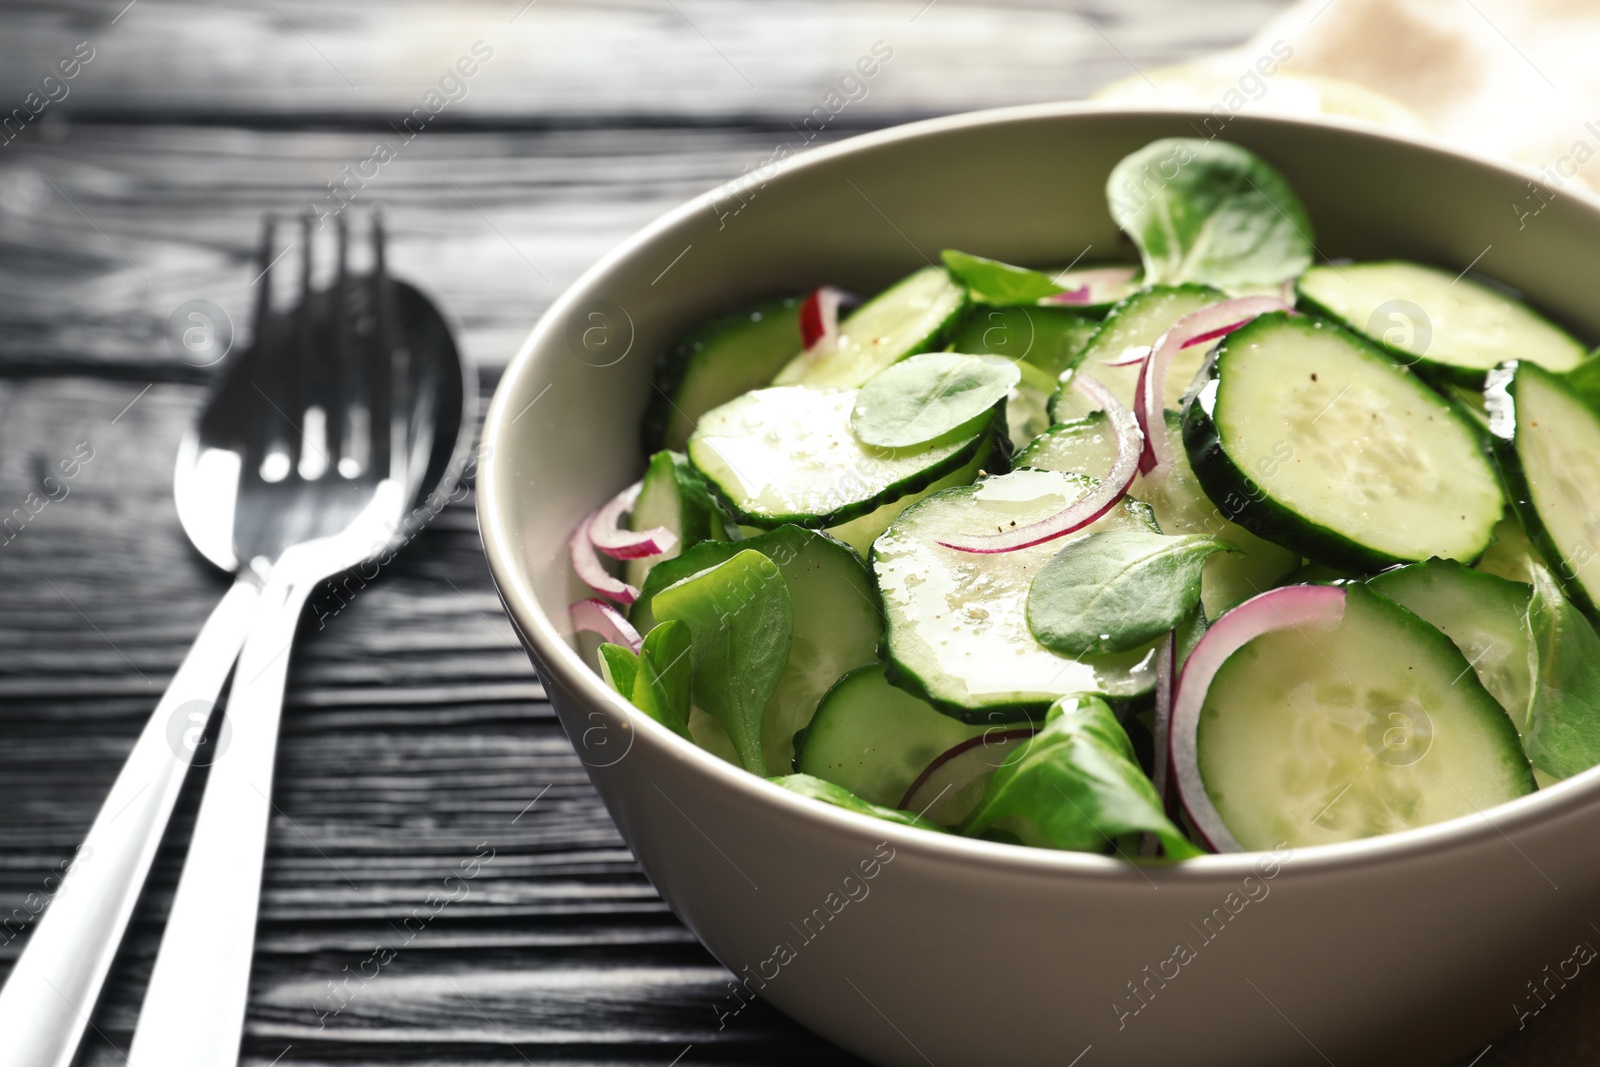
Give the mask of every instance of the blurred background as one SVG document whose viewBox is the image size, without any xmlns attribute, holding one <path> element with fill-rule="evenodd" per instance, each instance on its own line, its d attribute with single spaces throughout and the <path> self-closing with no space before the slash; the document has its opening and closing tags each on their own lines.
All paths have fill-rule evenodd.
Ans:
<svg viewBox="0 0 1600 1067">
<path fill-rule="evenodd" d="M 208 352 L 247 342 L 261 215 L 386 207 L 392 231 L 391 270 L 433 296 L 477 366 L 484 397 L 547 304 L 612 246 L 668 208 L 760 165 L 782 144 L 797 151 L 912 119 L 988 107 L 1111 95 L 1227 110 L 1270 107 L 1423 128 L 1549 171 L 1551 189 L 1570 179 L 1557 154 L 1586 131 L 1595 12 L 1582 3 L 1510 4 L 1149 0 L 972 3 L 967 0 L 466 0 L 438 2 L 112 0 L 0 4 L 0 515 L 24 504 L 54 460 L 88 441 L 93 456 L 69 489 L 0 537 L 0 914 L 25 911 L 0 937 L 0 968 L 16 957 L 43 878 L 73 852 L 149 710 L 223 585 L 186 545 L 169 499 L 176 440 L 203 400 L 210 369 L 184 353 L 182 307 L 202 299 L 220 310 Z M 245 1055 L 248 1064 L 856 1063 L 762 1005 L 720 1029 L 713 1006 L 728 976 L 668 912 L 621 844 L 502 615 L 484 567 L 470 501 L 450 507 L 370 590 L 317 603 L 291 673 Z M 182 808 L 79 1062 L 120 1064 L 193 816 Z M 1479 1065 L 1600 1063 L 1600 990 L 1569 991 L 1529 1029 L 1486 1050 Z M 460 863 L 489 849 L 495 858 L 388 961 L 370 961 Z M 1292 77 L 1247 79 L 1254 60 L 1275 40 L 1290 42 Z"/>
<path fill-rule="evenodd" d="M 394 271 L 422 282 L 459 322 L 466 351 L 488 370 L 503 365 L 548 302 L 607 249 L 666 209 L 762 162 L 778 142 L 804 143 L 796 130 L 876 41 L 892 57 L 812 139 L 813 145 L 915 118 L 977 108 L 1084 97 L 1109 81 L 1242 42 L 1282 6 L 1277 0 L 1200 4 L 1163 0 L 1132 3 L 978 5 L 957 0 L 851 3 L 734 0 L 576 3 L 559 0 L 364 4 L 285 0 L 222 4 L 124 0 L 103 4 L 10 4 L 0 9 L 0 101 L 21 100 L 83 41 L 94 57 L 0 154 L 0 286 L 11 295 L 0 317 L 0 364 L 87 360 L 133 365 L 160 354 L 166 315 L 185 299 L 210 298 L 227 310 L 248 306 L 246 264 L 262 210 L 334 203 L 328 182 L 359 203 L 386 202 L 395 216 Z M 39 271 L 40 257 L 71 256 L 74 285 Z M 395 131 L 414 110 L 433 103 L 424 132 L 408 141 Z M 394 160 L 362 168 L 381 140 L 396 150 Z M 470 78 L 455 71 L 462 56 L 477 62 Z M 80 301 L 82 284 L 96 287 L 92 306 Z"/>
</svg>

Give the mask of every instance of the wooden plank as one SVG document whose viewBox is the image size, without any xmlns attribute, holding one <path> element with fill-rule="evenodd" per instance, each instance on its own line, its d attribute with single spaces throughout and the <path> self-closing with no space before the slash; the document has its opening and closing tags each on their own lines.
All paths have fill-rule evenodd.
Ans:
<svg viewBox="0 0 1600 1067">
<path fill-rule="evenodd" d="M 413 111 L 462 57 L 484 58 L 473 75 L 440 91 L 436 125 L 465 122 L 735 125 L 760 120 L 781 125 L 810 115 L 877 41 L 888 59 L 840 111 L 840 121 L 872 127 L 916 115 L 1085 96 L 1110 80 L 1239 43 L 1283 6 L 1280 0 L 1234 0 L 1206 5 L 1177 0 L 1047 5 L 1018 0 L 982 4 L 973 0 L 672 0 L 461 0 L 443 5 L 278 0 L 197 5 L 164 0 L 116 0 L 68 6 L 45 1 L 10 5 L 0 51 L 0 99 L 21 101 L 81 41 L 94 52 L 59 102 L 45 105 L 36 122 L 116 118 L 318 120 L 381 126 Z"/>
<path fill-rule="evenodd" d="M 0 172 L 0 204 L 12 205 L 0 234 L 0 285 L 10 296 L 0 304 L 0 369 L 57 373 L 76 367 L 117 374 L 134 384 L 128 398 L 150 380 L 201 381 L 206 374 L 179 357 L 168 340 L 167 324 L 181 304 L 208 299 L 226 311 L 241 345 L 248 340 L 261 213 L 268 208 L 292 214 L 331 205 L 323 185 L 372 152 L 377 134 L 74 125 L 59 141 L 14 146 Z M 440 133 L 418 137 L 359 194 L 352 214 L 381 201 L 389 209 L 392 270 L 428 291 L 455 324 L 462 349 L 493 379 L 550 301 L 604 252 L 657 215 L 768 155 L 778 134 L 767 131 L 630 129 L 494 133 Z"/>
</svg>

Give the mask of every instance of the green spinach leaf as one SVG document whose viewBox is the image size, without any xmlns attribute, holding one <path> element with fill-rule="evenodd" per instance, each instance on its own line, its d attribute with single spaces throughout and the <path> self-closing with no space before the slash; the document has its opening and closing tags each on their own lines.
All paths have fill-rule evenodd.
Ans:
<svg viewBox="0 0 1600 1067">
<path fill-rule="evenodd" d="M 691 639 L 691 689 L 694 703 L 719 720 L 725 728 L 744 768 L 755 774 L 765 774 L 762 735 L 763 710 L 782 677 L 790 655 L 795 617 L 787 585 L 776 564 L 761 552 L 745 549 L 718 565 L 688 577 L 656 593 L 652 607 L 656 620 L 680 620 L 688 626 Z"/>
<path fill-rule="evenodd" d="M 1041 299 L 1064 291 L 1049 275 L 947 248 L 940 256 L 955 280 L 966 287 L 971 301 L 995 307 L 1003 307 L 1035 304 Z"/>
<path fill-rule="evenodd" d="M 901 824 L 942 833 L 945 829 L 913 813 L 878 805 L 865 800 L 844 787 L 810 775 L 797 773 L 785 776 L 768 778 L 768 780 L 791 791 L 847 810 Z"/>
<path fill-rule="evenodd" d="M 1592 406 L 1600 407 L 1600 348 L 1590 352 L 1586 359 L 1564 375 L 1566 383 Z"/>
<path fill-rule="evenodd" d="M 875 376 L 861 388 L 851 415 L 851 429 L 862 443 L 885 448 L 903 448 L 926 444 L 981 418 L 1006 397 L 1022 376 L 1018 368 L 1005 358 L 939 352 L 923 354 L 902 360 Z"/>
<path fill-rule="evenodd" d="M 626 699 L 632 699 L 638 671 L 639 657 L 628 648 L 610 643 L 602 643 L 598 649 L 601 676 L 605 682 Z"/>
<path fill-rule="evenodd" d="M 1174 628 L 1194 611 L 1200 599 L 1202 570 L 1207 559 L 1216 553 L 1235 550 L 1225 539 L 1207 535 L 1169 536 L 1150 532 L 1130 530 L 1095 533 L 1069 544 L 1048 561 L 1031 583 L 1026 616 L 1034 636 L 1048 649 L 1072 657 L 1130 650 Z"/>
<path fill-rule="evenodd" d="M 1533 591 L 1525 621 L 1531 638 L 1529 657 L 1532 686 L 1527 718 L 1522 738 L 1524 749 L 1534 766 L 1557 778 L 1567 778 L 1600 763 L 1600 637 L 1582 613 L 1564 597 L 1554 577 L 1544 567 L 1533 566 Z"/>
<path fill-rule="evenodd" d="M 1141 832 L 1155 835 L 1171 860 L 1202 854 L 1167 817 L 1154 788 L 1137 763 L 1130 740 L 1108 706 L 1099 697 L 1065 697 L 1050 708 L 1042 731 L 1005 761 L 994 774 L 982 799 L 960 830 L 970 837 L 995 829 L 1015 836 L 1025 844 L 1074 851 L 1101 852 L 1108 844 Z"/>
<path fill-rule="evenodd" d="M 1175 137 L 1154 142 L 1119 162 L 1108 179 L 1107 194 L 1113 218 L 1141 250 L 1145 285 L 1203 283 L 1237 291 L 1276 285 L 1300 274 L 1313 262 L 1312 226 L 1302 203 L 1279 172 L 1251 151 L 1224 142 Z"/>
<path fill-rule="evenodd" d="M 644 637 L 631 699 L 637 707 L 681 736 L 689 738 L 688 722 L 690 711 L 692 668 L 691 630 L 684 622 L 674 619 L 658 624 Z"/>
</svg>

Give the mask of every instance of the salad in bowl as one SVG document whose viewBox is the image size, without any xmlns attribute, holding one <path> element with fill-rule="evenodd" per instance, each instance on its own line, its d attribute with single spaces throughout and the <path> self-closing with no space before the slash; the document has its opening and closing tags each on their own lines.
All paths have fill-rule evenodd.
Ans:
<svg viewBox="0 0 1600 1067">
<path fill-rule="evenodd" d="M 1327 261 L 1317 253 L 1312 218 L 1271 163 L 1226 141 L 1167 138 L 1129 154 L 1107 176 L 1107 203 L 1140 262 L 1024 268 L 955 249 L 867 300 L 828 285 L 739 309 L 700 325 L 662 356 L 641 434 L 646 473 L 576 525 L 569 543 L 572 570 L 594 593 L 570 606 L 573 626 L 600 635 L 595 664 L 609 686 L 688 743 L 815 800 L 937 833 L 1145 860 L 1344 842 L 1477 814 L 1600 763 L 1600 641 L 1591 622 L 1600 598 L 1600 365 L 1577 340 L 1494 280 L 1406 261 Z"/>
</svg>

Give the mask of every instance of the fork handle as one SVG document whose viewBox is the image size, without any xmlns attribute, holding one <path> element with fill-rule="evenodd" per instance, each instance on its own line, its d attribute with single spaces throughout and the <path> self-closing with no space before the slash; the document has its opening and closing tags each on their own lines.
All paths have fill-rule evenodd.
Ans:
<svg viewBox="0 0 1600 1067">
<path fill-rule="evenodd" d="M 240 577 L 212 612 L 138 738 L 71 865 L 67 870 L 0 993 L 0 1067 L 69 1067 L 146 878 L 194 754 L 197 743 L 243 642 L 261 589 L 255 578 Z"/>
<path fill-rule="evenodd" d="M 236 1067 L 248 996 L 278 734 L 292 641 L 301 609 L 313 585 L 290 581 L 283 573 L 294 568 L 279 565 L 267 582 L 240 657 L 226 713 L 232 731 L 226 751 L 219 752 L 206 783 L 191 842 L 129 1050 L 129 1067 Z"/>
</svg>

